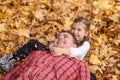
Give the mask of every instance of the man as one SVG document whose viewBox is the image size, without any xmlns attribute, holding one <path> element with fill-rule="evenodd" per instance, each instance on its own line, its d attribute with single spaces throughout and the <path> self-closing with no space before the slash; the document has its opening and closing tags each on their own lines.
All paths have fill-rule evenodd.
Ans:
<svg viewBox="0 0 120 80">
<path fill-rule="evenodd" d="M 33 52 L 33 54 L 32 54 L 26 58 L 23 62 L 9 73 L 5 75 L 2 79 L 3 80 L 90 80 L 90 73 L 88 69 L 86 64 L 83 61 L 75 59 L 76 58 L 70 58 L 69 56 L 63 55 L 55 56 L 51 54 L 55 54 L 53 50 L 51 53 L 46 51 L 42 51 L 38 50 L 38 51 Z M 65 31 L 58 34 L 55 40 L 55 44 L 53 44 L 57 47 L 66 48 L 73 47 L 77 47 L 77 42 L 73 35 L 70 33 Z"/>
</svg>

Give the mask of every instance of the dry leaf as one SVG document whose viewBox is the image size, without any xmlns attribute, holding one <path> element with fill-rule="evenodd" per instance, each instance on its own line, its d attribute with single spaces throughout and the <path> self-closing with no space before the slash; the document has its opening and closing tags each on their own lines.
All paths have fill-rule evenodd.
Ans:
<svg viewBox="0 0 120 80">
<path fill-rule="evenodd" d="M 112 80 L 118 80 L 117 75 L 112 75 Z"/>
<path fill-rule="evenodd" d="M 26 29 L 17 29 L 19 30 L 15 30 L 15 34 L 18 34 L 20 36 L 24 36 L 28 38 L 30 37 L 30 30 Z"/>
<path fill-rule="evenodd" d="M 107 17 L 110 19 L 114 21 L 115 22 L 119 22 L 119 18 L 120 14 L 112 14 L 114 15 Z"/>
<path fill-rule="evenodd" d="M 103 10 L 108 10 L 112 8 L 112 5 L 109 4 L 109 0 L 100 0 L 102 1 L 97 1 L 93 2 L 93 5 Z"/>
<path fill-rule="evenodd" d="M 47 12 L 48 11 L 44 10 L 41 9 L 34 12 L 35 17 L 39 20 L 45 20 L 45 16 Z"/>
<path fill-rule="evenodd" d="M 2 32 L 6 31 L 5 24 L 3 23 L 4 24 L 0 24 L 0 32 Z"/>
<path fill-rule="evenodd" d="M 102 62 L 97 58 L 99 57 L 95 55 L 91 55 L 90 57 L 90 61 L 88 61 L 92 64 L 100 64 Z"/>
</svg>

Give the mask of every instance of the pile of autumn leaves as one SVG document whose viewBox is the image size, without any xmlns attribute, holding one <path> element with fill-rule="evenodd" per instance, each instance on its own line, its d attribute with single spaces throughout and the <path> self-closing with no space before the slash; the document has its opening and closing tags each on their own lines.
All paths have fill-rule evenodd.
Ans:
<svg viewBox="0 0 120 80">
<path fill-rule="evenodd" d="M 63 29 L 70 29 L 70 27 L 73 22 L 74 18 L 81 16 L 85 17 L 89 19 L 91 23 L 91 27 L 90 38 L 91 47 L 85 59 L 85 60 L 88 64 L 91 71 L 95 74 L 96 74 L 98 80 L 116 80 L 120 79 L 120 27 L 120 4 L 119 0 L 0 0 L 0 54 L 2 57 L 5 53 L 8 54 L 14 52 L 30 39 L 38 39 L 38 40 L 46 45 L 49 45 L 53 40 L 54 42 L 54 37 L 55 33 L 60 31 Z"/>
</svg>

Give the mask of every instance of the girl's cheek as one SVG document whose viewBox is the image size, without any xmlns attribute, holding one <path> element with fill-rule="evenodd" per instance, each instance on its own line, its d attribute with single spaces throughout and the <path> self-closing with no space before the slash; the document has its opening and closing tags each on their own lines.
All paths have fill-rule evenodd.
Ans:
<svg viewBox="0 0 120 80">
<path fill-rule="evenodd" d="M 81 33 L 81 31 L 78 31 L 79 36 Z"/>
<path fill-rule="evenodd" d="M 72 30 L 71 31 L 71 32 L 75 32 L 77 30 L 74 29 Z"/>
<path fill-rule="evenodd" d="M 75 31 L 71 30 L 71 34 L 72 33 Z"/>
</svg>

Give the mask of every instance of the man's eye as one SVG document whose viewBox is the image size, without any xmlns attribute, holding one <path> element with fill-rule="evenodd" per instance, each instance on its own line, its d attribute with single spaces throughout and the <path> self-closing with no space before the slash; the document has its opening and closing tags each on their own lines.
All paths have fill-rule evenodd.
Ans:
<svg viewBox="0 0 120 80">
<path fill-rule="evenodd" d="M 68 38 L 68 36 L 64 36 L 64 38 Z"/>
<path fill-rule="evenodd" d="M 60 36 L 61 35 L 56 35 L 56 38 L 59 38 Z"/>
</svg>

